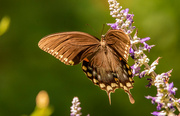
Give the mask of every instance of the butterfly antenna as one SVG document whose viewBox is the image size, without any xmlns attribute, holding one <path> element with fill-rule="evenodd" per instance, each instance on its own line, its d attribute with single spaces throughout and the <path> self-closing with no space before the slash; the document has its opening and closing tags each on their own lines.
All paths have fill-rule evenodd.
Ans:
<svg viewBox="0 0 180 116">
<path fill-rule="evenodd" d="M 105 24 L 103 24 L 102 31 L 101 30 L 101 35 L 103 35 L 104 27 L 105 29 Z"/>
<path fill-rule="evenodd" d="M 96 34 L 100 35 L 99 34 L 91 25 L 87 24 L 85 25 L 89 26 Z"/>
</svg>

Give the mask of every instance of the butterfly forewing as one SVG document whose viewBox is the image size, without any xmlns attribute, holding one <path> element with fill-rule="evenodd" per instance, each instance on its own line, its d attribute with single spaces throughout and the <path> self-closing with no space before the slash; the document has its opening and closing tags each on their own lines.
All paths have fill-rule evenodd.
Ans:
<svg viewBox="0 0 180 116">
<path fill-rule="evenodd" d="M 79 63 L 86 57 L 91 54 L 96 50 L 99 45 L 99 40 L 96 38 L 86 33 L 80 32 L 66 32 L 62 33 L 59 33 L 50 35 L 41 39 L 38 44 L 41 49 L 49 53 L 54 56 L 61 61 L 68 65 L 74 65 Z"/>
<path fill-rule="evenodd" d="M 126 34 L 121 30 L 111 30 L 109 31 L 108 31 L 105 37 L 106 43 L 107 41 L 108 46 L 112 48 L 116 54 L 122 57 L 127 61 L 128 61 L 129 52 L 130 44 L 130 40 L 127 34 Z"/>
</svg>

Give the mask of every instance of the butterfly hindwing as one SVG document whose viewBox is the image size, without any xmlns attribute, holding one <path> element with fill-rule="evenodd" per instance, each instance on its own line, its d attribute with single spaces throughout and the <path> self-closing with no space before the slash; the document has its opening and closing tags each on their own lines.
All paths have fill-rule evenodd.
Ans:
<svg viewBox="0 0 180 116">
<path fill-rule="evenodd" d="M 68 65 L 74 65 L 79 63 L 86 57 L 96 51 L 97 47 L 99 44 L 99 40 L 96 38 L 86 33 L 80 32 L 62 32 L 64 33 L 59 33 L 50 35 L 41 39 L 38 44 L 39 47 L 43 50 L 49 53 L 61 61 Z"/>
<path fill-rule="evenodd" d="M 105 49 L 100 47 L 97 52 L 93 54 L 87 58 L 84 59 L 82 65 L 82 69 L 85 73 L 88 78 L 96 85 L 98 85 L 101 89 L 106 91 L 109 97 L 109 101 L 110 99 L 110 93 L 115 91 L 116 89 L 121 88 L 126 92 L 129 94 L 131 103 L 134 103 L 134 100 L 129 90 L 133 88 L 133 84 L 134 82 L 132 78 L 131 68 L 130 67 L 127 63 L 122 57 L 118 57 L 117 55 L 112 52 L 111 48 L 107 46 L 107 47 L 106 51 Z"/>
</svg>

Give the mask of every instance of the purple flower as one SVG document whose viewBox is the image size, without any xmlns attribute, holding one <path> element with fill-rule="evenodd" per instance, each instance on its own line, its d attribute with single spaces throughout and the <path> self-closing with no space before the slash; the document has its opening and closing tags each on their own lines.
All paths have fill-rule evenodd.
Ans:
<svg viewBox="0 0 180 116">
<path fill-rule="evenodd" d="M 169 84 L 169 86 L 168 90 L 170 94 L 174 94 L 175 96 L 175 90 L 173 88 L 174 85 L 173 82 Z"/>
<path fill-rule="evenodd" d="M 129 16 L 128 15 L 129 9 L 127 8 L 123 11 L 125 16 Z M 127 17 L 127 18 L 128 18 L 129 17 Z"/>
<path fill-rule="evenodd" d="M 118 27 L 118 23 L 117 22 L 115 23 L 108 23 L 107 25 L 111 26 L 112 29 L 120 29 Z"/>
<path fill-rule="evenodd" d="M 131 47 L 129 51 L 131 57 L 134 59 L 134 51 Z"/>
<path fill-rule="evenodd" d="M 150 88 L 152 85 L 152 79 L 151 78 L 147 78 L 148 81 L 149 79 L 149 81 L 148 85 L 145 86 Z"/>
<path fill-rule="evenodd" d="M 129 27 L 131 27 L 133 22 L 134 22 L 133 19 L 134 14 L 128 14 L 126 18 L 128 22 L 129 21 L 130 22 L 129 25 Z"/>
<path fill-rule="evenodd" d="M 161 112 L 163 111 L 159 112 L 155 111 L 152 113 L 151 112 L 152 115 L 157 116 L 165 116 L 166 114 L 166 112 Z"/>
<path fill-rule="evenodd" d="M 132 65 L 131 67 L 133 76 L 134 78 L 134 75 L 140 72 L 141 68 L 139 67 L 135 67 L 135 65 Z"/>
<path fill-rule="evenodd" d="M 158 103 L 157 108 L 157 110 L 161 110 L 161 109 L 163 105 L 164 104 Z"/>
<path fill-rule="evenodd" d="M 174 107 L 172 103 L 169 107 L 170 109 L 175 110 L 175 109 Z"/>
<path fill-rule="evenodd" d="M 169 71 L 164 74 L 164 76 L 168 76 L 167 77 L 171 76 L 171 73 L 173 69 Z"/>
<path fill-rule="evenodd" d="M 147 38 L 143 38 L 139 41 L 142 43 L 146 41 L 150 40 L 150 37 L 145 37 Z"/>
<path fill-rule="evenodd" d="M 142 71 L 139 76 L 139 78 L 145 77 L 146 71 L 147 70 L 143 71 Z"/>
<path fill-rule="evenodd" d="M 148 45 L 147 43 L 143 42 L 144 46 L 148 51 L 149 53 L 150 51 L 150 49 L 156 45 Z"/>
<path fill-rule="evenodd" d="M 155 104 L 155 102 L 156 98 L 151 96 L 145 96 L 146 97 L 144 98 L 151 99 L 151 103 L 154 104 Z"/>
</svg>

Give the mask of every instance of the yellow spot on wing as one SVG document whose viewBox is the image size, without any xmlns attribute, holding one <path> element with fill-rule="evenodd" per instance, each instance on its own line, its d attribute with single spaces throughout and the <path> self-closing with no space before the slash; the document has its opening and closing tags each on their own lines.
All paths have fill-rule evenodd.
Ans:
<svg viewBox="0 0 180 116">
<path fill-rule="evenodd" d="M 99 84 L 100 88 L 104 88 L 105 86 L 105 84 L 101 83 Z"/>
<path fill-rule="evenodd" d="M 123 89 L 123 84 L 121 83 L 120 82 L 120 87 L 122 87 Z"/>
<path fill-rule="evenodd" d="M 131 78 L 129 78 L 129 81 L 132 82 L 134 80 Z"/>
<path fill-rule="evenodd" d="M 64 55 L 59 55 L 60 60 L 63 56 Z"/>
<path fill-rule="evenodd" d="M 128 74 L 131 75 L 132 74 L 130 70 L 128 70 Z"/>
<path fill-rule="evenodd" d="M 71 59 L 69 62 L 70 65 L 73 65 L 74 63 Z"/>
<path fill-rule="evenodd" d="M 68 60 L 68 58 L 64 58 L 64 62 L 67 62 Z"/>
<path fill-rule="evenodd" d="M 127 87 L 132 87 L 132 84 L 128 82 L 126 84 Z"/>
<path fill-rule="evenodd" d="M 111 83 L 111 87 L 114 87 L 112 88 L 117 87 L 119 86 L 115 83 Z"/>
<path fill-rule="evenodd" d="M 110 87 L 108 84 L 107 89 L 108 92 L 113 90 L 111 86 Z"/>
<path fill-rule="evenodd" d="M 82 69 L 86 71 L 87 69 L 87 67 L 83 66 L 82 65 Z"/>
<path fill-rule="evenodd" d="M 128 91 L 128 89 L 125 85 L 124 87 L 124 90 L 127 91 Z"/>
<path fill-rule="evenodd" d="M 129 65 L 127 64 L 126 65 L 126 66 L 129 70 Z"/>
<path fill-rule="evenodd" d="M 92 74 L 88 72 L 87 73 L 88 77 L 92 77 Z"/>
<path fill-rule="evenodd" d="M 98 80 L 94 78 L 93 81 L 95 84 L 98 83 Z"/>
</svg>

